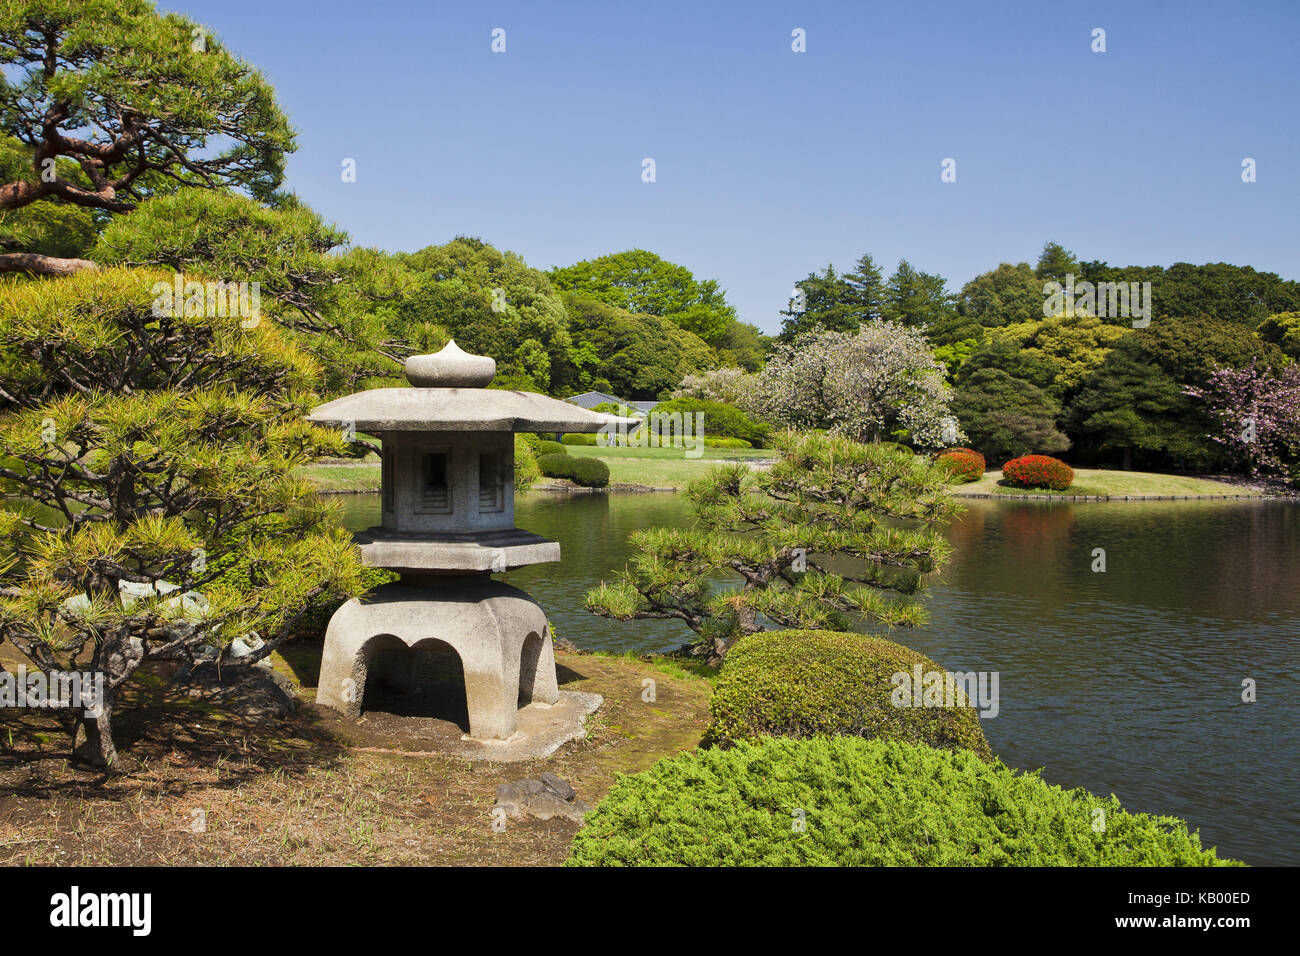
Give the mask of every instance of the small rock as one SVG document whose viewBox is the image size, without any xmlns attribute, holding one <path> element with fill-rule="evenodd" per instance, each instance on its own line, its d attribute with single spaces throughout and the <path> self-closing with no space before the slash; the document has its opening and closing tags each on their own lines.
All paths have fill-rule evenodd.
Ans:
<svg viewBox="0 0 1300 956">
<path fill-rule="evenodd" d="M 553 773 L 547 771 L 540 774 L 540 781 L 551 791 L 566 801 L 572 801 L 576 796 L 576 792 L 573 787 Z"/>
<path fill-rule="evenodd" d="M 519 819 L 529 816 L 543 820 L 560 817 L 580 823 L 590 807 L 582 801 L 576 800 L 576 793 L 572 787 L 553 773 L 544 772 L 539 779 L 528 779 L 498 785 L 496 795 L 496 805 L 505 810 L 508 816 Z"/>
</svg>

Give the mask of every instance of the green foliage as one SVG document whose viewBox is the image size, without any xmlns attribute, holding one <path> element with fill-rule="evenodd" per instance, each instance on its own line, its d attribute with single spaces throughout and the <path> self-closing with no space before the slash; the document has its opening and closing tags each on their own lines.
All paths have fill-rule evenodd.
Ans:
<svg viewBox="0 0 1300 956">
<path fill-rule="evenodd" d="M 283 155 L 294 148 L 294 134 L 275 102 L 272 87 L 260 73 L 228 51 L 217 37 L 182 14 L 159 14 L 147 0 L 16 0 L 0 5 L 0 62 L 6 69 L 0 84 L 0 130 L 36 147 L 41 156 L 65 155 L 95 166 L 98 179 L 91 188 L 64 177 L 13 191 L 16 206 L 51 194 L 81 205 L 125 213 L 148 195 L 186 185 L 243 190 L 267 200 L 283 178 Z"/>
<path fill-rule="evenodd" d="M 1300 282 L 1282 279 L 1274 273 L 1258 272 L 1251 267 L 1217 263 L 1199 265 L 1176 263 L 1169 267 L 1112 267 L 1103 262 L 1083 262 L 1076 271 L 1076 281 L 1151 282 L 1153 324 L 1164 318 L 1208 315 L 1227 323 L 1254 329 L 1270 314 L 1300 310 Z"/>
<path fill-rule="evenodd" d="M 544 443 L 533 434 L 525 433 L 516 433 L 514 437 L 514 487 L 517 494 L 526 494 L 536 479 L 540 478 L 542 473 L 538 460 L 543 453 L 542 445 L 559 445 L 553 441 Z"/>
<path fill-rule="evenodd" d="M 1049 453 L 1066 451 L 1071 441 L 1055 426 L 1061 411 L 1060 404 L 1045 391 L 1028 381 L 1016 378 L 999 368 L 980 368 L 962 379 L 957 388 L 952 408 L 972 444 L 991 460 L 1000 461 L 1035 452 Z"/>
<path fill-rule="evenodd" d="M 884 318 L 906 326 L 924 329 L 945 322 L 953 311 L 952 300 L 946 288 L 946 282 L 942 276 L 917 270 L 905 259 L 900 261 L 886 288 Z"/>
<path fill-rule="evenodd" d="M 385 294 L 374 290 L 386 277 L 367 273 L 377 265 L 365 254 L 334 255 L 330 252 L 348 241 L 346 234 L 323 221 L 318 214 L 289 196 L 281 196 L 274 208 L 240 195 L 184 188 L 172 194 L 147 200 L 131 215 L 116 218 L 105 230 L 90 257 L 99 263 L 170 268 L 212 281 L 257 283 L 260 298 L 280 306 L 269 315 L 290 331 L 298 345 L 315 356 L 325 373 L 324 390 L 334 393 L 355 389 L 371 379 L 400 372 L 396 355 L 384 348 L 390 334 L 383 317 L 370 310 L 367 299 Z"/>
<path fill-rule="evenodd" d="M 0 492 L 24 499 L 23 512 L 9 515 L 0 547 L 0 635 L 44 670 L 92 668 L 106 673 L 105 713 L 87 725 L 86 756 L 103 766 L 116 757 L 110 734 L 113 700 L 137 667 L 148 660 L 184 661 L 204 645 L 223 645 L 253 630 L 275 646 L 322 594 L 356 593 L 360 569 L 350 536 L 337 527 L 335 506 L 322 501 L 294 471 L 323 455 L 338 455 L 344 447 L 339 433 L 307 424 L 304 416 L 317 400 L 306 389 L 320 369 L 269 321 L 244 329 L 238 316 L 155 315 L 152 302 L 158 271 L 106 269 L 54 280 L 10 282 L 0 308 L 0 390 L 9 412 L 0 423 Z M 150 586 L 159 596 L 122 601 L 122 584 Z M 239 564 L 246 572 L 238 587 L 222 579 L 223 571 Z M 202 595 L 183 600 L 156 590 L 173 585 Z"/>
<path fill-rule="evenodd" d="M 540 455 L 537 460 L 541 473 L 548 477 L 569 479 L 575 483 L 587 487 L 604 487 L 609 483 L 610 472 L 607 465 L 598 458 L 570 456 L 566 453 Z"/>
<path fill-rule="evenodd" d="M 592 433 L 566 433 L 561 436 L 561 444 L 567 446 L 597 446 L 597 435 Z"/>
<path fill-rule="evenodd" d="M 574 349 L 587 349 L 597 358 L 594 366 L 606 385 L 599 390 L 610 391 L 633 400 L 651 400 L 669 392 L 687 375 L 713 367 L 717 359 L 707 344 L 694 334 L 677 326 L 672 320 L 650 314 L 638 314 L 570 293 L 565 297 Z"/>
<path fill-rule="evenodd" d="M 542 440 L 538 442 L 536 450 L 538 455 L 561 454 L 567 454 L 566 446 L 561 442 L 546 440 Z"/>
<path fill-rule="evenodd" d="M 766 423 L 757 421 L 734 406 L 704 399 L 683 397 L 672 399 L 658 404 L 653 411 L 655 415 L 669 415 L 675 413 L 689 415 L 704 414 L 704 433 L 711 438 L 730 438 L 743 439 L 747 447 L 763 447 L 772 427 Z"/>
<path fill-rule="evenodd" d="M 1039 282 L 1052 281 L 1064 283 L 1068 274 L 1077 274 L 1080 270 L 1080 264 L 1075 256 L 1058 243 L 1049 241 L 1044 246 L 1037 263 L 1035 274 Z"/>
<path fill-rule="evenodd" d="M 695 520 L 693 527 L 647 529 L 633 533 L 634 556 L 622 574 L 587 593 L 587 608 L 594 613 L 621 620 L 664 618 L 680 620 L 701 636 L 697 652 L 721 658 L 738 637 L 762 630 L 761 617 L 787 628 L 847 630 L 856 619 L 871 619 L 892 626 L 912 626 L 924 621 L 924 610 L 916 603 L 884 594 L 914 595 L 922 589 L 925 575 L 936 571 L 951 551 L 937 524 L 958 509 L 945 492 L 946 471 L 916 455 L 827 434 L 790 432 L 777 437 L 778 461 L 768 470 L 752 471 L 742 465 L 719 467 L 687 488 Z M 727 585 L 715 587 L 710 578 L 726 575 Z"/>
<path fill-rule="evenodd" d="M 566 865 L 721 866 L 1228 866 L 1177 818 L 1126 812 L 1116 799 L 1049 785 L 1035 773 L 1018 773 L 998 762 L 990 764 L 968 750 L 951 751 L 890 741 L 841 738 L 805 740 L 769 739 L 724 750 L 715 748 L 664 759 L 643 774 L 622 775 L 576 836 Z M 1099 833 L 1092 828 L 1095 819 L 1106 821 Z"/>
<path fill-rule="evenodd" d="M 724 746 L 765 736 L 806 737 L 843 735 L 921 743 L 940 748 L 967 748 L 990 760 L 992 756 L 977 714 L 958 687 L 953 707 L 895 706 L 896 674 L 912 675 L 917 664 L 924 674 L 946 674 L 942 667 L 920 653 L 882 638 L 854 633 L 823 631 L 766 631 L 742 638 L 729 652 L 716 681 L 710 705 L 712 720 L 705 741 Z"/>
<path fill-rule="evenodd" d="M 917 270 L 906 260 L 901 260 L 892 276 L 886 282 L 870 254 L 863 254 L 849 273 L 838 274 L 829 263 L 821 274 L 813 273 L 795 283 L 797 295 L 781 313 L 784 317 L 778 341 L 789 344 L 805 333 L 824 331 L 855 333 L 863 323 L 886 319 L 907 326 L 926 328 L 948 324 L 953 316 L 952 302 L 943 277 Z"/>
<path fill-rule="evenodd" d="M 1036 321 L 1043 317 L 1044 283 L 1027 263 L 1018 264 L 1002 263 L 994 270 L 980 274 L 965 284 L 958 296 L 957 307 L 962 316 L 985 328 L 993 328 Z"/>
<path fill-rule="evenodd" d="M 556 288 L 633 313 L 665 318 L 711 345 L 722 345 L 725 339 L 733 349 L 739 341 L 742 353 L 750 349 L 731 330 L 740 325 L 736 320 L 734 308 L 729 305 L 715 280 L 697 281 L 689 269 L 666 261 L 646 250 L 636 249 L 580 262 L 568 267 L 552 269 L 550 277 Z"/>
<path fill-rule="evenodd" d="M 1184 467 L 1209 468 L 1222 460 L 1220 449 L 1206 437 L 1214 427 L 1201 407 L 1183 389 L 1203 386 L 1217 367 L 1243 368 L 1257 361 L 1265 368 L 1280 368 L 1287 360 L 1276 345 L 1262 341 L 1244 326 L 1207 317 L 1153 320 L 1150 327 L 1128 333 L 1088 377 L 1066 413 L 1068 428 L 1099 453 L 1122 451 L 1126 468 L 1134 452 L 1141 453 L 1145 461 L 1157 464 L 1180 464 Z"/>
<path fill-rule="evenodd" d="M 1292 360 L 1300 359 L 1300 310 L 1270 315 L 1258 328 L 1257 333 L 1262 340 L 1275 345 Z"/>
<path fill-rule="evenodd" d="M 92 256 L 97 262 L 130 266 L 166 267 L 176 271 L 202 274 L 214 280 L 259 282 L 263 293 L 293 308 L 316 315 L 325 308 L 330 288 L 339 278 L 338 263 L 326 254 L 347 241 L 346 233 L 324 223 L 316 213 L 297 202 L 283 201 L 281 208 L 273 208 L 243 196 L 192 188 L 145 201 L 132 215 L 114 219 L 104 231 Z"/>
<path fill-rule="evenodd" d="M 0 208 L 0 252 L 24 252 L 63 258 L 81 258 L 94 245 L 99 225 L 96 215 L 92 210 L 55 196 L 51 196 L 14 209 Z M 0 136 L 0 184 L 21 181 L 38 182 L 32 149 L 14 138 Z M 73 160 L 61 157 L 55 161 L 60 178 L 89 187 L 89 180 Z"/>
<path fill-rule="evenodd" d="M 284 333 L 268 320 L 245 330 L 238 316 L 210 317 L 180 314 L 159 317 L 153 313 L 159 285 L 172 289 L 174 274 L 155 270 L 114 268 L 82 272 L 56 280 L 28 280 L 10 276 L 0 282 L 0 403 L 30 407 L 86 388 L 114 394 L 152 390 L 211 387 L 259 382 L 259 387 L 299 390 L 311 387 L 322 371 L 314 360 L 287 341 Z"/>
<path fill-rule="evenodd" d="M 515 252 L 503 252 L 477 238 L 461 236 L 441 246 L 430 246 L 413 253 L 392 255 L 370 252 L 362 266 L 369 270 L 377 259 L 389 275 L 382 288 L 377 289 L 372 308 L 386 319 L 393 338 L 406 341 L 420 351 L 436 351 L 451 339 L 468 352 L 491 356 L 497 361 L 497 375 L 491 387 L 549 392 L 583 384 L 575 359 L 564 303 L 545 274 L 528 266 Z M 588 356 L 579 349 L 575 357 L 579 362 L 598 363 L 599 356 Z"/>
<path fill-rule="evenodd" d="M 1100 366 L 1109 352 L 1129 332 L 1125 328 L 1107 323 L 1101 318 L 1077 314 L 1070 316 L 1061 315 L 1007 327 L 993 334 L 1013 344 L 1022 355 L 1021 362 L 1038 362 L 1055 369 L 1052 381 L 1042 387 L 1059 400 L 1065 400 L 1076 392 L 1085 378 Z"/>
</svg>

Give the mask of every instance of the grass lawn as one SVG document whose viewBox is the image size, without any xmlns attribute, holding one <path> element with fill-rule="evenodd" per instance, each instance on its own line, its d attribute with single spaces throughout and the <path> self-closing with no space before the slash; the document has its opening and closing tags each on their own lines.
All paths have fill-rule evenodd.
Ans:
<svg viewBox="0 0 1300 956">
<path fill-rule="evenodd" d="M 301 467 L 295 470 L 296 475 L 308 479 L 319 492 L 379 492 L 381 467 L 377 461 L 345 464 L 318 464 Z"/>
<path fill-rule="evenodd" d="M 1039 489 L 1025 489 L 999 485 L 1002 475 L 1001 470 L 988 472 L 978 481 L 963 485 L 952 486 L 956 495 L 984 494 L 1079 495 L 1095 496 L 1186 495 L 1257 495 L 1257 491 L 1244 487 L 1206 479 L 1183 476 L 1128 471 L 1075 469 L 1075 483 L 1065 492 L 1058 492 Z"/>
<path fill-rule="evenodd" d="M 568 446 L 569 453 L 576 457 L 599 457 L 610 467 L 611 484 L 627 484 L 666 488 L 680 488 L 722 463 L 774 457 L 772 450 L 706 448 L 702 458 L 686 458 L 682 449 L 660 448 L 601 448 L 589 446 Z M 312 482 L 318 491 L 373 493 L 379 490 L 381 465 L 376 461 L 342 463 L 330 462 L 301 467 L 296 473 Z"/>
<path fill-rule="evenodd" d="M 640 458 L 605 458 L 601 456 L 609 468 L 611 484 L 627 484 L 648 486 L 658 488 L 684 488 L 692 481 L 703 476 L 709 469 L 722 466 L 725 462 L 694 459 L 657 460 Z"/>
</svg>

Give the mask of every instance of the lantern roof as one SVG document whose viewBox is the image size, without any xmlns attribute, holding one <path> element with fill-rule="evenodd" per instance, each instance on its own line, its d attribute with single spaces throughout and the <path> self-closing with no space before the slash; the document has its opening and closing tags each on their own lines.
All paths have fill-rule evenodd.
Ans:
<svg viewBox="0 0 1300 956">
<path fill-rule="evenodd" d="M 451 341 L 437 354 L 410 356 L 404 367 L 411 387 L 375 388 L 339 398 L 314 408 L 307 420 L 324 425 L 352 426 L 360 431 L 476 431 L 592 433 L 624 424 L 630 429 L 640 424 L 640 420 L 603 414 L 533 392 L 485 388 L 495 375 L 495 359 L 466 353 Z"/>
</svg>

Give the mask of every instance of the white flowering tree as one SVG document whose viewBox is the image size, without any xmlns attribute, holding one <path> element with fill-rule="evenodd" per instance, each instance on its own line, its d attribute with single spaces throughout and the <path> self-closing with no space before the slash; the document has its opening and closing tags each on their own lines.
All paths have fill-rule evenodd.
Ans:
<svg viewBox="0 0 1300 956">
<path fill-rule="evenodd" d="M 752 401 L 757 375 L 735 367 L 724 367 L 688 375 L 683 378 L 678 388 L 672 392 L 671 398 L 695 398 L 727 404 L 746 410 Z"/>
<path fill-rule="evenodd" d="M 767 420 L 795 428 L 819 428 L 837 431 L 862 442 L 903 437 L 921 449 L 936 449 L 956 444 L 966 439 L 949 409 L 953 389 L 945 382 L 945 371 L 920 331 L 889 321 L 864 323 L 856 333 L 825 331 L 811 332 L 775 349 L 755 385 L 755 405 Z"/>
</svg>

